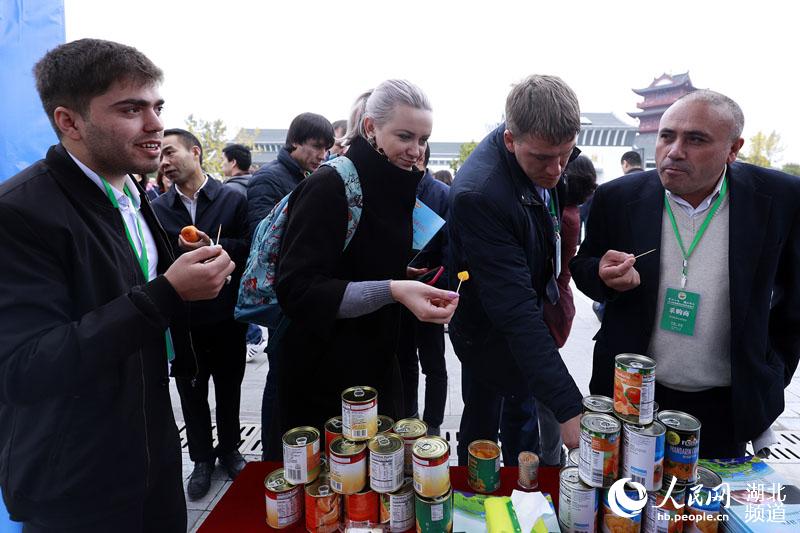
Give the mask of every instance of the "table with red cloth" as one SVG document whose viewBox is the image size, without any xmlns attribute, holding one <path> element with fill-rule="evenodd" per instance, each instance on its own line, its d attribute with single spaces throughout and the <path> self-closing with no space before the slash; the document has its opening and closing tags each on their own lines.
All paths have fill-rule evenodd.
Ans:
<svg viewBox="0 0 800 533">
<path fill-rule="evenodd" d="M 250 462 L 239 475 L 199 528 L 198 533 L 208 533 L 217 532 L 222 533 L 260 531 L 273 531 L 266 523 L 266 513 L 264 481 L 268 474 L 283 465 L 276 462 Z M 556 509 L 558 509 L 559 483 L 557 467 L 540 467 L 539 472 L 539 490 L 550 494 Z M 510 495 L 513 490 L 517 489 L 518 469 L 514 467 L 501 467 L 501 488 L 492 495 Z M 467 467 L 450 467 L 451 483 L 454 489 L 473 492 L 467 483 Z M 305 521 L 301 520 L 293 526 L 279 531 L 296 532 L 306 531 Z"/>
</svg>

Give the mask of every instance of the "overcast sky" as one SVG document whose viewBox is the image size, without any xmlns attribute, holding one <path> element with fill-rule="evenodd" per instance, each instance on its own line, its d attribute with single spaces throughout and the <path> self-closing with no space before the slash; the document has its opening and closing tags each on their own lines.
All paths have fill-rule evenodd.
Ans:
<svg viewBox="0 0 800 533">
<path fill-rule="evenodd" d="M 756 2 L 687 0 L 649 1 L 437 1 L 317 1 L 173 0 L 122 2 L 103 0 L 65 0 L 67 41 L 87 37 L 115 40 L 138 47 L 163 69 L 166 127 L 181 127 L 189 113 L 206 120 L 223 119 L 230 138 L 241 128 L 286 128 L 294 116 L 305 111 L 319 112 L 332 121 L 346 117 L 355 97 L 386 78 L 407 78 L 427 92 L 434 109 L 433 141 L 479 141 L 500 118 L 510 85 L 531 73 L 554 74 L 563 78 L 577 92 L 583 112 L 611 112 L 633 124 L 626 113 L 635 111 L 640 98 L 630 90 L 647 86 L 660 74 L 689 72 L 695 87 L 719 90 L 736 100 L 745 111 L 745 139 L 760 130 L 780 133 L 785 150 L 779 163 L 800 162 L 798 38 L 798 18 L 791 2 L 766 0 Z"/>
</svg>

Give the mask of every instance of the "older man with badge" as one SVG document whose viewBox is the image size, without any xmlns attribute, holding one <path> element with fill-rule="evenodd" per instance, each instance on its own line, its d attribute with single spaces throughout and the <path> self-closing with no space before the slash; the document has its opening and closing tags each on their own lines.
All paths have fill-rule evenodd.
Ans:
<svg viewBox="0 0 800 533">
<path fill-rule="evenodd" d="M 610 394 L 613 384 L 614 355 L 627 352 L 645 354 L 657 360 L 655 400 L 662 408 L 688 412 L 701 420 L 700 454 L 704 457 L 743 456 L 747 441 L 757 442 L 783 410 L 783 387 L 790 382 L 800 355 L 800 287 L 797 278 L 800 256 L 797 218 L 800 213 L 800 180 L 776 171 L 736 162 L 744 120 L 741 109 L 731 98 L 705 89 L 682 97 L 665 112 L 660 123 L 656 148 L 657 170 L 627 175 L 600 187 L 595 194 L 585 241 L 570 266 L 578 288 L 595 300 L 607 302 L 604 320 L 596 338 L 591 393 Z"/>
</svg>

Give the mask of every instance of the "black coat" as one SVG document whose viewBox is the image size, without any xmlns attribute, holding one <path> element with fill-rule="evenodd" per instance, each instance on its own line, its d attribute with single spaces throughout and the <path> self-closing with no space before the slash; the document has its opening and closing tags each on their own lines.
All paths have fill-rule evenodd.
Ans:
<svg viewBox="0 0 800 533">
<path fill-rule="evenodd" d="M 238 294 L 239 281 L 245 265 L 249 251 L 249 234 L 247 224 L 247 202 L 245 197 L 234 189 L 209 176 L 205 186 L 199 191 L 194 222 L 174 186 L 152 203 L 154 211 L 167 233 L 176 257 L 184 252 L 177 247 L 178 236 L 182 228 L 192 224 L 205 233 L 215 242 L 220 226 L 222 231 L 219 243 L 229 255 L 236 265 L 231 282 L 224 285 L 218 296 L 214 299 L 189 303 L 191 326 L 209 324 L 233 319 L 233 311 Z M 183 364 L 173 365 L 173 374 L 180 375 Z"/>
<path fill-rule="evenodd" d="M 0 277 L 0 483 L 8 509 L 16 519 L 30 518 L 40 512 L 78 514 L 142 499 L 150 479 L 168 464 L 178 465 L 181 460 L 178 433 L 174 422 L 168 387 L 165 329 L 170 325 L 174 340 L 187 342 L 188 331 L 174 320 L 186 312 L 183 302 L 163 275 L 147 283 L 126 237 L 121 216 L 98 186 L 85 176 L 60 144 L 49 149 L 46 157 L 0 185 L 0 242 L 3 248 L 3 273 Z M 142 192 L 142 212 L 158 247 L 158 273 L 163 273 L 173 260 L 166 237 Z"/>
<path fill-rule="evenodd" d="M 533 395 L 553 411 L 559 421 L 563 422 L 581 413 L 581 394 L 563 362 L 543 318 L 542 303 L 545 297 L 554 304 L 558 296 L 554 275 L 554 229 L 552 220 L 533 185 L 503 143 L 505 124 L 501 125 L 479 144 L 459 171 L 451 189 L 449 227 L 452 272 L 469 271 L 469 279 L 460 288 L 461 299 L 450 326 L 450 334 L 455 350 L 463 365 L 469 367 L 475 377 L 506 395 L 522 396 Z"/>
<path fill-rule="evenodd" d="M 728 166 L 730 223 L 729 247 L 732 403 L 737 441 L 744 442 L 762 434 L 784 409 L 784 388 L 790 381 L 800 358 L 800 253 L 800 178 L 742 163 Z M 601 186 L 595 193 L 584 242 L 570 265 L 577 287 L 593 299 L 606 301 L 605 315 L 596 339 L 593 370 L 590 388 L 593 393 L 611 394 L 613 383 L 614 355 L 627 352 L 645 354 L 650 342 L 657 309 L 660 264 L 657 253 L 635 264 L 642 283 L 635 289 L 620 294 L 605 286 L 598 276 L 599 258 L 610 249 L 638 254 L 661 246 L 664 189 L 655 170 L 623 176 Z"/>
<path fill-rule="evenodd" d="M 251 238 L 256 228 L 263 218 L 268 215 L 275 205 L 295 188 L 304 178 L 304 171 L 285 148 L 280 149 L 277 159 L 266 164 L 257 170 L 250 179 L 247 186 L 248 212 L 248 222 Z"/>
<path fill-rule="evenodd" d="M 423 173 L 403 170 L 393 165 L 359 136 L 346 153 L 357 169 L 363 192 L 363 210 L 361 220 L 347 249 L 343 251 L 348 213 L 343 183 L 333 168 L 323 166 L 299 185 L 290 198 L 288 222 L 283 237 L 278 265 L 277 294 L 281 307 L 292 322 L 282 339 L 280 352 L 278 398 L 281 431 L 300 425 L 322 426 L 327 418 L 341 414 L 340 394 L 346 387 L 368 384 L 378 390 L 379 411 L 394 418 L 402 412 L 402 397 L 396 356 L 400 304 L 388 305 L 372 313 L 351 319 L 337 319 L 336 315 L 348 281 L 404 279 L 412 243 L 412 215 L 417 184 Z"/>
</svg>

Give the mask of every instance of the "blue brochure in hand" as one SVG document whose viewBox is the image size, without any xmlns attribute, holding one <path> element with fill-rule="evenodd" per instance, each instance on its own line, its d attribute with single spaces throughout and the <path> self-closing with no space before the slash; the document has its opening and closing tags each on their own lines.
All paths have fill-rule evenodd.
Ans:
<svg viewBox="0 0 800 533">
<path fill-rule="evenodd" d="M 439 215 L 417 198 L 413 214 L 413 250 L 421 250 L 426 245 L 443 226 L 446 222 Z"/>
</svg>

